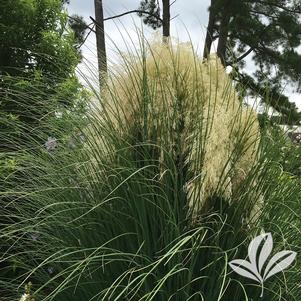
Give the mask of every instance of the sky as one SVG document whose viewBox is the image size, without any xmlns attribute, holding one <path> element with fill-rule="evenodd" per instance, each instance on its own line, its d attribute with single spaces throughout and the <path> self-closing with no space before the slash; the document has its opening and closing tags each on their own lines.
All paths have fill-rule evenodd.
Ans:
<svg viewBox="0 0 301 301">
<path fill-rule="evenodd" d="M 171 22 L 171 36 L 178 38 L 182 42 L 188 42 L 191 40 L 201 55 L 203 49 L 208 19 L 208 8 L 210 4 L 210 0 L 176 0 L 171 8 L 171 17 L 174 18 Z M 144 35 L 149 39 L 155 33 L 152 29 L 143 25 L 141 19 L 134 13 L 113 20 L 109 20 L 105 22 L 106 41 L 108 62 L 114 62 L 118 61 L 118 56 L 116 49 L 127 52 L 127 48 L 134 49 L 138 44 L 138 37 L 137 32 L 143 28 Z M 95 36 L 92 32 L 81 49 L 85 61 L 80 65 L 80 69 L 87 75 L 84 76 L 93 78 L 97 73 L 97 63 Z M 103 0 L 104 17 L 110 17 L 131 10 L 138 9 L 140 0 Z M 70 0 L 68 7 L 69 15 L 76 14 L 83 16 L 87 23 L 91 23 L 90 16 L 94 17 L 94 0 Z M 289 95 L 291 100 L 295 102 L 301 111 L 301 95 L 293 92 L 288 86 L 285 91 Z M 247 60 L 246 71 L 250 73 L 254 72 L 254 65 L 250 56 Z"/>
<path fill-rule="evenodd" d="M 178 0 L 171 6 L 171 16 L 176 18 L 171 21 L 171 35 L 179 38 L 182 42 L 192 40 L 195 46 L 199 46 L 200 49 L 203 49 L 203 43 L 205 36 L 208 17 L 208 13 L 207 9 L 209 5 L 210 0 Z M 146 36 L 149 37 L 155 32 L 150 28 L 142 25 L 142 20 L 134 13 L 112 20 L 105 21 L 106 45 L 107 43 L 108 60 L 114 60 L 114 55 L 116 46 L 120 49 L 125 51 L 128 46 L 134 41 L 135 46 L 138 40 L 137 30 L 142 28 Z M 103 0 L 104 18 L 109 17 L 131 10 L 138 9 L 140 0 Z M 88 23 L 92 22 L 89 17 L 94 15 L 94 0 L 70 0 L 70 5 L 68 6 L 69 14 L 77 14 L 83 16 Z M 96 56 L 95 35 L 91 34 L 89 37 L 82 50 L 85 58 L 96 60 Z"/>
</svg>

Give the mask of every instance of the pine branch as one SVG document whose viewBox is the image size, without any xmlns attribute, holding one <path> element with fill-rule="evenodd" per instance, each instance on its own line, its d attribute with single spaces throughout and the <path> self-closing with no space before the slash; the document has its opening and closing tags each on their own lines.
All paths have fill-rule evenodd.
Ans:
<svg viewBox="0 0 301 301">
<path fill-rule="evenodd" d="M 146 14 L 155 18 L 161 22 L 163 22 L 163 21 L 158 15 L 154 14 L 151 13 L 143 10 L 132 10 L 121 14 L 110 17 L 104 18 L 104 21 L 110 20 L 124 16 L 130 14 L 135 13 Z M 95 20 L 91 17 L 90 18 L 95 24 Z"/>
<path fill-rule="evenodd" d="M 254 95 L 260 95 L 263 102 L 270 106 L 282 115 L 282 119 L 289 124 L 295 124 L 300 122 L 300 113 L 298 113 L 297 109 L 294 103 L 290 102 L 288 97 L 280 92 L 276 88 L 271 87 L 270 89 L 255 82 L 253 78 L 245 73 L 241 73 L 236 66 L 232 66 L 234 70 L 234 74 L 235 74 L 233 79 L 252 91 Z"/>
<path fill-rule="evenodd" d="M 270 28 L 272 24 L 270 24 L 263 28 L 262 30 L 258 35 L 258 41 L 256 45 L 249 45 L 249 50 L 247 51 L 238 58 L 230 62 L 226 62 L 227 67 L 228 66 L 232 66 L 235 63 L 237 63 L 242 60 L 246 57 L 254 50 L 261 45 L 261 41 L 260 40 L 263 36 L 267 30 L 268 29 Z"/>
<path fill-rule="evenodd" d="M 83 41 L 77 48 L 80 49 L 86 41 L 91 33 L 91 32 L 95 32 L 94 27 L 95 26 L 94 24 L 92 28 L 88 28 L 90 29 L 88 33 L 86 35 Z"/>
<path fill-rule="evenodd" d="M 90 23 L 92 24 L 89 24 L 85 26 L 86 28 L 87 29 L 88 29 L 93 32 L 96 33 L 96 32 L 93 27 L 89 27 L 94 23 Z M 73 17 L 68 15 L 68 17 L 69 19 L 77 22 L 78 20 L 77 19 Z"/>
<path fill-rule="evenodd" d="M 176 15 L 169 20 L 171 21 L 178 17 L 180 15 L 178 14 Z"/>
<path fill-rule="evenodd" d="M 234 60 L 230 62 L 226 62 L 227 67 L 228 66 L 232 66 L 234 63 L 238 63 L 239 62 L 249 55 L 255 48 L 255 45 L 254 47 L 250 47 L 250 49 L 243 54 L 241 56 Z"/>
<path fill-rule="evenodd" d="M 250 1 L 244 1 L 249 3 L 254 4 L 254 2 L 264 5 L 267 5 L 278 8 L 290 13 L 299 14 L 301 13 L 301 7 L 299 6 L 298 6 L 293 9 L 291 9 L 283 5 L 280 5 L 274 2 L 268 2 L 257 0 L 255 0 Z"/>
</svg>

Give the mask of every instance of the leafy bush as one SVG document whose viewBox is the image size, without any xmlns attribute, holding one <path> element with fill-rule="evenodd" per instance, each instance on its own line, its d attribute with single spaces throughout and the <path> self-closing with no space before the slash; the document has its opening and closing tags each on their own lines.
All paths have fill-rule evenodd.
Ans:
<svg viewBox="0 0 301 301">
<path fill-rule="evenodd" d="M 292 175 L 291 176 L 300 178 L 301 174 L 301 150 L 300 145 L 293 142 L 288 133 L 281 128 L 277 125 L 273 125 L 273 126 L 269 128 L 268 132 L 269 142 L 273 148 L 274 156 L 281 165 L 284 171 Z"/>
</svg>

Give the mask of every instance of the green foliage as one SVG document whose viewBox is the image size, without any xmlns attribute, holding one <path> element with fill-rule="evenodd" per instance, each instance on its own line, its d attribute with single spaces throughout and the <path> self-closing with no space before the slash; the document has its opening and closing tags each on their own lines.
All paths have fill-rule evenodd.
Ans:
<svg viewBox="0 0 301 301">
<path fill-rule="evenodd" d="M 183 186 L 187 179 L 177 156 L 161 147 L 157 135 L 150 135 L 159 123 L 155 123 L 149 110 L 137 110 L 136 122 L 130 122 L 121 130 L 114 123 L 122 118 L 122 111 L 113 112 L 114 117 L 104 109 L 94 108 L 88 115 L 88 126 L 84 126 L 71 115 L 70 122 L 78 131 L 56 125 L 57 119 L 48 120 L 38 133 L 46 140 L 49 133 L 58 138 L 58 146 L 49 151 L 38 140 L 19 152 L 18 163 L 14 170 L 14 177 L 25 180 L 17 182 L 18 185 L 9 186 L 11 179 L 6 177 L 5 184 L 10 188 L 0 195 L 0 206 L 5 205 L 5 211 L 0 212 L 1 228 L 1 259 L 11 262 L 16 274 L 14 278 L 0 277 L 0 290 L 5 293 L 4 300 L 17 300 L 23 292 L 22 288 L 30 280 L 33 284 L 31 293 L 36 300 L 149 300 L 203 300 L 207 301 L 260 300 L 260 288 L 252 282 L 230 272 L 228 262 L 235 258 L 245 258 L 249 241 L 263 229 L 273 233 L 275 250 L 290 249 L 300 253 L 300 194 L 299 183 L 294 180 L 287 181 L 270 146 L 268 132 L 264 131 L 260 159 L 257 166 L 242 184 L 238 198 L 234 202 L 218 197 L 212 197 L 212 208 L 202 215 L 198 223 L 192 223 L 187 204 L 187 195 Z M 300 300 L 300 264 L 298 261 L 290 271 L 269 280 L 266 284 L 265 301 L 285 301 Z M 252 202 L 256 202 L 261 195 L 265 199 L 260 221 L 251 223 L 242 218 Z M 144 96 L 140 101 L 141 108 L 146 108 L 145 103 L 151 104 L 154 96 L 147 82 L 135 77 L 132 81 L 139 84 Z M 161 130 L 169 129 L 178 116 L 169 113 L 164 119 L 159 116 Z M 164 164 L 158 161 L 159 153 L 166 153 Z M 113 98 L 117 103 L 124 102 L 113 94 Z M 182 97 L 177 94 L 174 100 L 177 104 Z M 207 96 L 195 95 L 198 100 Z M 161 91 L 166 98 L 169 92 Z M 85 137 L 85 143 L 81 142 L 83 133 Z M 257 184 L 254 188 L 252 184 L 256 178 Z M 144 70 L 142 78 L 148 77 Z M 180 131 L 175 131 L 175 136 L 180 135 Z M 72 148 L 67 140 L 72 139 Z"/>
<path fill-rule="evenodd" d="M 6 94 L 11 96 L 9 100 L 14 102 L 24 110 L 24 116 L 18 116 L 10 114 L 2 113 L 1 118 L 0 181 L 0 200 L 2 209 L 0 228 L 0 251 L 1 255 L 0 274 L 0 279 L 15 279 L 24 271 L 20 266 L 20 260 L 14 256 L 5 258 L 3 255 L 11 241 L 7 241 L 3 231 L 4 227 L 13 227 L 15 223 L 19 223 L 19 210 L 23 205 L 27 207 L 30 197 L 24 196 L 19 199 L 20 203 L 11 203 L 12 200 L 18 198 L 17 194 L 11 192 L 16 188 L 31 182 L 33 174 L 30 172 L 22 172 L 27 168 L 31 169 L 35 164 L 32 155 L 36 154 L 40 159 L 45 158 L 47 163 L 46 155 L 49 147 L 49 153 L 55 152 L 56 148 L 63 145 L 70 151 L 75 152 L 74 148 L 80 148 L 82 144 L 80 137 L 83 129 L 87 125 L 87 120 L 84 116 L 87 110 L 87 102 L 89 95 L 83 87 L 79 86 L 76 78 L 69 78 L 56 87 L 55 93 L 50 93 L 50 90 L 46 90 L 44 82 L 23 81 L 20 95 L 16 98 L 14 94 L 18 94 L 20 90 L 15 91 L 11 89 L 20 85 L 21 81 L 14 80 L 9 90 Z M 7 293 L 13 290 L 13 283 L 1 287 L 1 300 L 6 300 Z M 43 97 L 45 91 L 49 91 L 51 97 L 49 97 L 49 103 L 45 103 Z M 73 103 L 67 107 L 62 103 L 68 99 L 73 99 Z M 49 146 L 49 140 L 54 141 L 52 149 Z M 30 157 L 33 164 L 27 165 L 29 162 Z M 34 107 L 28 105 L 34 102 Z M 24 86 L 30 89 L 25 91 Z M 40 149 L 39 155 L 35 152 Z M 16 86 L 12 85 L 16 82 Z"/>
<path fill-rule="evenodd" d="M 301 44 L 301 24 L 300 20 L 301 6 L 300 0 L 294 1 L 285 0 L 253 1 L 245 1 L 231 0 L 225 1 L 213 0 L 210 13 L 215 15 L 215 21 L 213 37 L 219 37 L 221 30 L 227 31 L 227 48 L 225 60 L 228 64 L 237 67 L 236 80 L 240 82 L 250 91 L 263 96 L 268 86 L 270 97 L 273 101 L 270 104 L 286 118 L 286 122 L 295 123 L 300 121 L 300 113 L 298 113 L 295 104 L 289 102 L 289 98 L 283 95 L 283 88 L 288 82 L 296 88 L 300 90 L 301 76 L 301 56 L 298 48 Z M 243 68 L 245 65 L 245 57 L 251 54 L 256 66 L 256 71 L 251 76 L 246 74 Z M 221 23 L 222 18 L 228 22 Z M 263 97 L 263 101 L 267 98 Z"/>
<path fill-rule="evenodd" d="M 268 138 L 268 142 L 273 150 L 273 154 L 274 158 L 281 166 L 284 172 L 287 173 L 287 177 L 295 178 L 297 179 L 301 177 L 301 149 L 300 145 L 293 142 L 291 138 L 289 138 L 289 134 L 279 127 L 279 126 L 275 125 L 273 127 L 269 127 L 268 134 L 267 133 Z"/>
<path fill-rule="evenodd" d="M 140 5 L 139 10 L 143 11 L 148 12 L 147 14 L 139 13 L 137 14 L 141 17 L 143 17 L 143 22 L 154 29 L 156 29 L 162 26 L 162 22 L 160 18 L 160 7 L 157 0 L 144 0 L 140 2 Z"/>
<path fill-rule="evenodd" d="M 29 77 L 25 78 L 13 76 L 2 76 L 2 88 L 0 93 L 1 101 L 0 105 L 1 137 L 0 139 L 1 143 L 0 151 L 6 152 L 27 144 L 28 140 L 41 139 L 35 136 L 47 123 L 48 120 L 53 120 L 57 123 L 61 122 L 62 127 L 69 115 L 74 115 L 81 121 L 86 110 L 86 102 L 88 95 L 84 88 L 80 85 L 75 75 L 70 76 L 62 81 L 57 81 L 56 85 L 51 85 L 53 82 L 46 77 L 41 72 L 35 71 L 33 77 Z M 57 119 L 57 115 L 64 117 Z"/>
<path fill-rule="evenodd" d="M 1 43 L 0 54 L 0 67 L 1 73 L 18 74 L 23 71 L 25 67 L 30 70 L 34 68 L 40 69 L 40 59 L 39 54 L 47 54 L 48 47 L 53 47 L 47 40 L 50 34 L 57 42 L 60 38 L 62 43 L 70 38 L 71 32 L 66 32 L 66 25 L 67 17 L 60 0 L 41 0 L 43 1 L 29 0 L 24 1 L 18 0 L 1 2 L 0 7 L 0 39 Z M 62 46 L 57 44 L 57 50 L 63 51 Z M 64 50 L 67 55 L 70 50 L 69 48 Z M 68 67 L 72 70 L 75 62 Z M 57 54 L 56 58 L 60 57 Z M 51 52 L 49 55 L 53 55 Z"/>
<path fill-rule="evenodd" d="M 49 137 L 53 137 L 58 141 L 66 143 L 71 139 L 70 135 L 79 130 L 76 126 L 84 126 L 86 121 L 83 117 L 86 111 L 87 93 L 75 75 L 75 69 L 80 60 L 80 56 L 75 47 L 75 34 L 68 26 L 66 12 L 63 7 L 63 1 L 57 0 L 15 0 L 0 2 L 0 193 L 2 216 L 0 230 L 2 231 L 4 225 L 12 225 L 18 221 L 16 214 L 19 209 L 10 203 L 13 197 L 4 194 L 20 184 L 30 180 L 30 175 L 21 178 L 20 171 L 24 167 L 25 153 L 36 146 L 43 147 Z M 1 278 L 8 278 L 17 277 L 19 272 L 19 262 L 14 258 L 1 258 L 0 269 Z M 11 284 L 1 290 L 1 299 L 5 300 L 6 291 L 11 289 Z M 1 251 L 6 250 L 1 236 Z M 21 201 L 26 202 L 27 197 Z"/>
<path fill-rule="evenodd" d="M 75 76 L 75 69 L 80 60 L 80 56 L 75 47 L 75 40 L 74 33 L 68 26 L 68 19 L 61 0 L 16 0 L 1 2 L 0 7 L 0 112 L 3 117 L 12 115 L 27 124 L 38 124 L 41 117 L 47 114 L 52 114 L 63 106 L 72 107 L 77 100 L 76 90 L 81 90 L 80 84 Z M 23 96 L 30 94 L 28 98 Z M 62 89 L 67 89 L 63 93 Z"/>
<path fill-rule="evenodd" d="M 82 16 L 74 15 L 70 17 L 69 18 L 69 25 L 74 32 L 75 36 L 76 46 L 78 48 L 84 43 L 85 39 L 85 34 L 87 27 L 87 25 Z"/>
</svg>

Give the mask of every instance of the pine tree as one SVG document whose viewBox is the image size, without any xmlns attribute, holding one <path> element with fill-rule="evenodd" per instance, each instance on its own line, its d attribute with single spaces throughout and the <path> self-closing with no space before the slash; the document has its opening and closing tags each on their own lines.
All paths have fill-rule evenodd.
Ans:
<svg viewBox="0 0 301 301">
<path fill-rule="evenodd" d="M 221 59 L 225 66 L 232 66 L 236 71 L 234 77 L 238 82 L 246 86 L 249 93 L 257 93 L 261 94 L 263 98 L 267 91 L 266 87 L 269 87 L 269 95 L 270 103 L 278 112 L 282 114 L 286 122 L 292 123 L 297 122 L 301 119 L 301 114 L 297 112 L 295 104 L 290 102 L 288 98 L 282 93 L 283 88 L 288 82 L 296 88 L 296 91 L 300 91 L 301 85 L 301 56 L 297 49 L 301 44 L 301 23 L 300 19 L 301 7 L 301 1 L 297 0 L 293 1 L 289 0 L 257 0 L 253 1 L 247 0 L 211 0 L 211 5 L 209 11 L 209 17 L 208 28 L 204 52 L 205 59 L 210 51 L 213 40 L 218 39 L 217 54 Z M 245 60 L 247 56 L 252 56 L 256 66 L 256 71 L 251 75 L 246 74 L 243 70 L 246 61 Z"/>
<path fill-rule="evenodd" d="M 142 17 L 145 24 L 150 26 L 154 29 L 156 29 L 160 27 L 162 27 L 162 31 L 163 37 L 164 40 L 170 36 L 170 6 L 171 8 L 170 0 L 162 0 L 162 18 L 160 17 L 161 11 L 160 5 L 158 0 L 141 0 L 140 5 L 139 9 L 141 11 L 137 14 L 141 17 Z"/>
<path fill-rule="evenodd" d="M 69 25 L 72 30 L 73 30 L 75 39 L 75 46 L 80 52 L 80 47 L 82 46 L 85 41 L 86 37 L 86 30 L 90 28 L 89 27 L 82 16 L 76 15 L 71 15 L 73 16 L 69 16 Z"/>
<path fill-rule="evenodd" d="M 102 0 L 94 0 L 96 29 L 96 38 L 97 52 L 98 64 L 99 78 L 99 82 L 100 88 L 103 84 L 103 77 L 107 72 L 107 67 L 106 48 L 105 39 L 104 24 L 103 7 Z"/>
<path fill-rule="evenodd" d="M 144 0 L 140 2 L 140 5 L 138 15 L 143 18 L 143 23 L 153 28 L 154 30 L 159 28 L 162 26 L 162 22 L 160 19 L 160 15 L 161 11 L 158 0 Z M 142 12 L 149 12 L 149 14 L 145 14 Z"/>
</svg>

